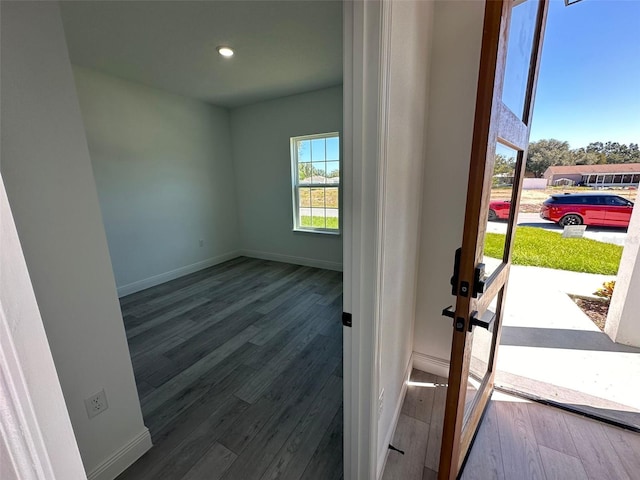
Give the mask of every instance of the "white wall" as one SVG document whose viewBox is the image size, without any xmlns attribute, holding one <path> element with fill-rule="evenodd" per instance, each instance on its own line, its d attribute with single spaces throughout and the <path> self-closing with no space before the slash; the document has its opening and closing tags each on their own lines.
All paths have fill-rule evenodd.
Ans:
<svg viewBox="0 0 640 480">
<path fill-rule="evenodd" d="M 379 376 L 380 393 L 384 390 L 383 408 L 379 419 L 378 436 L 378 451 L 379 471 L 395 426 L 404 396 L 404 387 L 409 374 L 413 342 L 419 243 L 427 104 L 429 62 L 431 47 L 434 3 L 422 1 L 392 2 L 390 16 L 391 24 L 389 78 L 388 114 L 386 131 L 383 135 L 387 142 L 381 174 L 384 182 L 382 202 L 383 216 L 381 254 L 382 261 L 379 332 L 380 343 Z"/>
<path fill-rule="evenodd" d="M 4 480 L 26 480 L 39 469 L 50 478 L 75 480 L 84 478 L 84 470 L 40 315 L 2 180 L 0 175 L 0 288 L 0 397 L 2 405 L 0 409 L 0 477 Z"/>
<path fill-rule="evenodd" d="M 103 466 L 106 479 L 150 447 L 150 439 L 143 423 L 124 331 L 93 175 L 58 6 L 56 2 L 2 2 L 1 99 L 1 166 L 7 194 L 74 431 L 86 470 L 90 473 Z M 82 400 L 105 388 L 110 409 L 89 420 Z M 121 453 L 116 464 L 103 465 L 117 450 L 126 445 L 130 448 Z"/>
<path fill-rule="evenodd" d="M 335 269 L 342 269 L 342 236 L 337 236 L 309 233 L 293 232 L 290 137 L 319 133 L 342 131 L 342 87 L 334 87 L 309 93 L 291 96 L 238 108 L 231 110 L 231 130 L 238 199 L 240 234 L 243 248 L 248 255 Z"/>
<path fill-rule="evenodd" d="M 116 283 L 121 294 L 128 294 L 234 257 L 239 247 L 235 186 L 231 148 L 228 110 L 100 73 L 94 70 L 74 66 L 74 75 L 101 207 Z"/>
<path fill-rule="evenodd" d="M 449 282 L 452 273 L 455 250 L 461 245 L 469 166 L 484 10 L 484 1 L 441 1 L 435 3 L 433 47 L 432 51 L 426 160 L 424 183 L 418 290 L 414 346 L 416 366 L 424 370 L 441 374 L 445 373 L 443 366 L 449 362 L 451 346 L 452 326 L 451 320 L 441 316 L 442 309 L 455 302 Z"/>
<path fill-rule="evenodd" d="M 612 297 L 605 327 L 605 331 L 614 342 L 633 346 L 640 347 L 640 323 L 638 319 L 638 311 L 640 311 L 640 296 L 636 293 L 640 291 L 640 209 L 636 206 L 633 211 L 615 285 L 614 293 Z"/>
</svg>

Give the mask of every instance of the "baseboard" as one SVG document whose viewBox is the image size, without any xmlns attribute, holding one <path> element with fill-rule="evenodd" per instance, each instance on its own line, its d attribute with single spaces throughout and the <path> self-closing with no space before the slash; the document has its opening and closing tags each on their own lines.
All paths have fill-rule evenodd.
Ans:
<svg viewBox="0 0 640 480">
<path fill-rule="evenodd" d="M 417 352 L 414 351 L 412 356 L 413 360 L 413 368 L 429 373 L 443 377 L 448 378 L 449 374 L 449 361 Z"/>
<path fill-rule="evenodd" d="M 125 445 L 116 451 L 104 461 L 90 472 L 86 475 L 88 480 L 113 480 L 137 460 L 153 446 L 149 430 L 145 427 L 141 432 Z"/>
<path fill-rule="evenodd" d="M 122 286 L 117 287 L 118 297 L 122 297 L 175 279 L 198 271 L 238 257 L 242 254 L 238 250 L 214 257 L 160 274 Z"/>
<path fill-rule="evenodd" d="M 242 250 L 237 254 L 244 256 L 255 258 L 299 265 L 338 271 L 342 271 L 343 267 L 342 263 L 314 259 L 303 257 L 292 256 L 274 253 L 251 250 Z"/>
<path fill-rule="evenodd" d="M 392 443 L 402 409 L 406 394 L 407 388 L 407 383 L 410 378 L 411 371 L 413 364 L 413 353 L 407 365 L 403 379 L 402 388 L 395 409 L 393 419 L 387 432 L 384 438 L 384 441 L 382 445 L 383 451 L 378 452 L 378 458 L 383 460 L 377 465 L 377 479 L 380 480 L 384 472 L 389 452 L 388 445 Z"/>
</svg>

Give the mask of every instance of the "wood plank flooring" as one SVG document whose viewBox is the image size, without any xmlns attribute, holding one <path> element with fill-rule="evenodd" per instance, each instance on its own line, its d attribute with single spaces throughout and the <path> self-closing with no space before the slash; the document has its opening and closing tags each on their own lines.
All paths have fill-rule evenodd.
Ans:
<svg viewBox="0 0 640 480">
<path fill-rule="evenodd" d="M 145 425 L 150 429 L 154 447 L 120 476 L 117 480 L 194 480 L 341 479 L 343 474 L 342 363 L 342 273 L 332 271 L 241 257 L 123 298 L 121 304 Z"/>
<path fill-rule="evenodd" d="M 461 480 L 640 480 L 640 434 L 638 434 L 557 409 L 495 392 L 491 400 L 463 472 Z M 438 460 L 444 401 L 446 394 L 446 379 L 414 370 L 411 379 L 421 385 L 408 387 L 403 407 L 392 444 L 405 452 L 405 456 L 390 450 L 384 473 L 383 480 L 436 480 Z"/>
</svg>

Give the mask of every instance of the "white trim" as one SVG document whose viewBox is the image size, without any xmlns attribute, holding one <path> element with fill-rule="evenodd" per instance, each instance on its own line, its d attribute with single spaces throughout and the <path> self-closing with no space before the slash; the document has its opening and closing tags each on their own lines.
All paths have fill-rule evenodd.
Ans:
<svg viewBox="0 0 640 480">
<path fill-rule="evenodd" d="M 312 267 L 338 271 L 342 271 L 343 267 L 342 263 L 315 259 L 304 257 L 293 256 L 275 253 L 252 250 L 240 250 L 236 256 L 243 256 L 260 259 L 280 262 Z"/>
<path fill-rule="evenodd" d="M 392 9 L 392 1 L 382 1 L 380 12 L 380 25 L 378 79 L 378 130 L 377 175 L 376 235 L 377 243 L 376 273 L 377 277 L 376 308 L 374 318 L 375 366 L 374 383 L 377 394 L 375 398 L 380 398 L 381 393 L 381 357 L 382 351 L 381 324 L 383 315 L 385 282 L 385 247 L 386 243 L 385 232 L 385 211 L 387 188 L 388 161 L 389 155 L 388 144 L 390 124 L 390 100 Z M 376 454 L 376 478 L 380 479 L 383 474 L 389 451 L 388 446 L 395 431 L 406 391 L 407 381 L 412 363 L 410 356 L 405 372 L 401 393 L 397 400 L 393 418 L 384 436 L 384 440 Z M 380 433 L 378 424 L 376 439 L 376 445 Z"/>
<path fill-rule="evenodd" d="M 236 250 L 185 266 L 141 280 L 117 287 L 118 297 L 122 297 L 175 279 L 201 270 L 235 258 L 241 255 L 238 250 Z"/>
<path fill-rule="evenodd" d="M 340 132 L 334 131 L 335 132 L 320 133 L 290 137 L 290 152 L 293 208 L 293 231 L 298 232 L 319 233 L 340 235 L 342 231 L 342 215 L 341 192 L 343 188 L 342 169 L 342 140 Z M 296 146 L 298 142 L 317 139 L 326 139 L 338 138 L 338 160 L 327 160 L 325 150 L 325 159 L 321 162 L 338 162 L 339 179 L 338 183 L 325 183 L 321 184 L 313 183 L 305 184 L 299 182 L 299 176 L 298 167 L 300 163 L 318 163 L 311 160 L 308 162 L 299 162 L 298 153 Z M 300 205 L 299 192 L 301 188 L 338 188 L 338 229 L 326 228 L 306 227 L 301 225 L 300 218 Z M 325 199 L 324 212 L 326 217 L 326 197 Z"/>
<path fill-rule="evenodd" d="M 353 293 L 353 237 L 354 232 L 353 197 L 353 168 L 354 94 L 353 90 L 354 78 L 353 73 L 354 8 L 351 2 L 343 2 L 343 131 L 342 154 L 343 161 L 342 180 L 345 187 L 342 191 L 343 217 L 343 312 L 353 313 Z M 359 462 L 355 457 L 358 451 L 357 444 L 357 430 L 354 431 L 352 390 L 354 369 L 353 360 L 354 339 L 353 328 L 344 327 L 343 332 L 343 476 L 345 480 L 352 480 L 355 467 Z"/>
<path fill-rule="evenodd" d="M 424 372 L 429 373 L 443 377 L 448 379 L 449 373 L 449 362 L 450 361 L 413 351 L 413 367 Z"/>
<path fill-rule="evenodd" d="M 379 253 L 379 239 L 378 187 L 380 144 L 380 77 L 381 73 L 382 1 L 365 2 L 344 2 L 344 130 L 345 192 L 350 209 L 345 216 L 346 222 L 345 249 L 348 253 L 345 278 L 349 284 L 345 289 L 345 310 L 352 313 L 353 327 L 345 329 L 344 370 L 345 463 L 344 480 L 375 480 L 377 471 L 378 407 L 376 361 L 378 357 L 376 319 L 378 309 Z"/>
<path fill-rule="evenodd" d="M 412 353 L 409 359 L 404 375 L 404 379 L 400 395 L 399 395 L 394 414 L 393 419 L 385 436 L 382 446 L 384 451 L 378 453 L 379 458 L 383 459 L 378 464 L 377 479 L 379 480 L 382 478 L 388 457 L 389 451 L 388 445 L 392 443 L 404 402 L 406 395 L 408 384 L 413 366 L 414 361 Z"/>
<path fill-rule="evenodd" d="M 116 451 L 86 475 L 88 480 L 112 480 L 118 476 L 143 455 L 153 446 L 150 434 L 148 429 L 144 428 L 140 433 L 133 438 L 125 445 Z"/>
<path fill-rule="evenodd" d="M 0 306 L 0 439 L 7 447 L 8 453 L 11 458 L 11 470 L 5 470 L 8 465 L 0 465 L 0 473 L 10 474 L 15 473 L 20 480 L 43 480 L 47 478 L 53 478 L 53 471 L 39 427 L 19 359 L 12 340 L 12 336 L 1 305 Z"/>
</svg>

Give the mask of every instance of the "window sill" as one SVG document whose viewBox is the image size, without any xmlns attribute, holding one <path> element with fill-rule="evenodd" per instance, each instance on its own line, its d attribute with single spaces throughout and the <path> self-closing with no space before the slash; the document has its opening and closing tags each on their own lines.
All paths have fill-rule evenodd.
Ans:
<svg viewBox="0 0 640 480">
<path fill-rule="evenodd" d="M 341 236 L 341 231 L 332 231 L 322 230 L 302 229 L 294 228 L 293 231 L 295 233 L 307 234 L 311 234 L 315 235 L 316 234 L 332 236 L 338 237 Z"/>
</svg>

